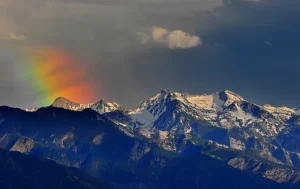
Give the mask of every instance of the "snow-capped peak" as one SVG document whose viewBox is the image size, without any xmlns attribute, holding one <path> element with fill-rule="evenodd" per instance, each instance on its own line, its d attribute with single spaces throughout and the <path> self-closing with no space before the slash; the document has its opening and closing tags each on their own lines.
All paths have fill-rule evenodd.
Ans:
<svg viewBox="0 0 300 189">
<path fill-rule="evenodd" d="M 174 92 L 168 89 L 162 89 L 164 90 L 160 90 L 162 91 L 153 97 L 149 99 L 152 100 L 160 99 L 169 97 L 173 98 L 176 98 L 182 95 L 181 93 Z"/>
<path fill-rule="evenodd" d="M 143 103 L 128 114 L 131 115 L 133 121 L 137 122 L 139 127 L 143 127 L 149 130 L 155 130 L 156 125 L 164 120 L 172 118 L 175 119 L 167 124 L 170 124 L 181 115 L 188 115 L 184 117 L 192 117 L 196 120 L 205 121 L 215 126 L 228 128 L 237 127 L 244 127 L 250 124 L 266 117 L 268 112 L 261 107 L 247 101 L 239 95 L 229 90 L 207 95 L 190 95 L 186 93 L 180 93 L 167 90 L 162 90 L 161 92 Z M 172 125 L 168 125 L 168 129 L 172 129 Z M 162 116 L 168 116 L 168 118 L 162 118 Z M 184 129 L 189 130 L 189 127 Z"/>
<path fill-rule="evenodd" d="M 166 90 L 161 90 L 161 92 L 157 94 L 153 97 L 152 97 L 148 100 L 142 103 L 141 105 L 131 112 L 132 113 L 139 110 L 140 109 L 144 109 L 142 108 L 148 107 L 148 108 L 152 106 L 152 105 L 159 104 L 163 104 L 165 103 L 167 99 L 172 100 L 179 98 L 183 95 L 180 93 L 175 92 L 165 89 Z"/>
<path fill-rule="evenodd" d="M 233 92 L 228 90 L 224 90 L 224 91 L 218 93 L 220 99 L 225 102 L 224 105 L 227 106 L 231 104 L 236 101 L 238 102 L 245 101 L 247 101 L 244 98 L 237 94 Z"/>
<path fill-rule="evenodd" d="M 138 123 L 136 124 L 150 131 L 153 127 L 155 122 L 166 110 L 170 109 L 169 104 L 170 102 L 174 100 L 178 100 L 178 98 L 181 98 L 182 94 L 180 93 L 173 92 L 169 90 L 161 90 L 161 92 L 156 95 L 143 103 L 135 109 L 129 112 L 129 115 L 131 115 L 133 122 Z"/>
<path fill-rule="evenodd" d="M 103 99 L 100 100 L 100 101 L 91 105 L 90 108 L 96 111 L 101 114 L 102 114 L 118 110 L 124 110 L 124 108 L 118 104 L 114 102 L 107 101 Z"/>
<path fill-rule="evenodd" d="M 246 101 L 244 98 L 237 94 L 231 91 L 227 90 L 220 92 L 212 94 L 206 95 L 207 94 L 201 95 L 190 95 L 186 93 L 181 93 L 175 92 L 165 89 L 166 90 L 161 90 L 161 92 L 156 95 L 143 103 L 141 105 L 131 112 L 131 114 L 134 114 L 135 112 L 139 112 L 140 110 L 145 108 L 149 110 L 153 106 L 161 106 L 167 102 L 169 102 L 175 100 L 185 105 L 193 108 L 204 109 L 216 109 L 216 111 L 222 111 L 224 106 L 228 106 L 234 102 L 242 102 Z"/>
<path fill-rule="evenodd" d="M 119 110 L 126 111 L 126 109 L 122 106 L 114 102 L 103 100 L 105 99 L 102 99 L 99 101 L 95 103 L 91 103 L 83 104 L 77 103 L 63 97 L 59 97 L 55 99 L 51 106 L 53 107 L 62 108 L 69 110 L 76 111 L 82 111 L 85 109 L 89 108 L 94 110 L 100 114 L 108 113 L 114 111 Z M 32 112 L 37 110 L 40 108 L 24 108 L 22 109 L 28 112 Z"/>
</svg>

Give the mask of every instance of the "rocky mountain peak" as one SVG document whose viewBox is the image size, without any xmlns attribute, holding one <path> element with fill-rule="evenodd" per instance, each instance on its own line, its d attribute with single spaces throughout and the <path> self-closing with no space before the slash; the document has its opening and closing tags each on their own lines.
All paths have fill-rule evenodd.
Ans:
<svg viewBox="0 0 300 189">
<path fill-rule="evenodd" d="M 226 106 L 227 104 L 227 106 L 231 104 L 236 101 L 238 102 L 245 101 L 246 101 L 245 99 L 236 93 L 233 92 L 229 90 L 225 90 L 223 91 L 222 91 L 218 93 L 220 100 L 224 101 L 225 103 L 224 105 Z"/>
<path fill-rule="evenodd" d="M 59 108 L 69 109 L 70 110 L 77 111 L 81 111 L 85 109 L 86 108 L 88 108 L 92 105 L 90 104 L 81 104 L 73 102 L 72 101 L 67 99 L 63 97 L 58 97 L 58 99 L 57 97 L 51 106 Z"/>
<path fill-rule="evenodd" d="M 158 94 L 154 97 L 153 96 L 153 100 L 156 96 L 156 99 L 159 99 L 171 97 L 175 97 L 176 96 L 176 92 L 174 92 L 168 89 L 164 89 L 160 91 L 162 92 Z"/>
<path fill-rule="evenodd" d="M 190 95 L 187 93 L 180 93 L 171 91 L 167 89 L 161 90 L 161 93 L 160 93 L 146 101 L 149 105 L 149 102 L 153 102 L 166 103 L 166 100 L 169 99 L 169 101 L 177 100 L 178 101 L 186 104 L 190 104 L 195 105 L 201 108 L 208 108 L 212 107 L 214 103 L 218 103 L 220 106 L 221 104 L 226 107 L 230 105 L 235 102 L 239 103 L 246 102 L 247 102 L 243 97 L 229 90 L 225 90 L 220 92 L 208 95 L 205 94 L 201 95 Z"/>
<path fill-rule="evenodd" d="M 161 94 L 167 94 L 173 92 L 168 89 L 162 89 L 161 92 Z"/>
<path fill-rule="evenodd" d="M 114 102 L 109 101 L 102 99 L 96 103 L 91 105 L 90 108 L 96 111 L 101 114 L 110 112 L 118 110 L 122 110 L 125 109 L 118 104 Z"/>
<path fill-rule="evenodd" d="M 66 104 L 71 104 L 69 103 L 76 104 L 78 103 L 73 102 L 72 101 L 67 99 L 68 98 L 61 97 L 57 97 L 53 103 L 52 106 L 58 106 Z"/>
<path fill-rule="evenodd" d="M 81 111 L 85 109 L 89 108 L 94 110 L 100 114 L 102 114 L 118 110 L 125 110 L 125 108 L 114 102 L 109 101 L 102 99 L 95 103 L 84 104 L 80 104 L 75 102 L 73 102 L 63 97 L 58 97 L 53 103 L 51 106 L 59 108 L 62 108 L 75 111 Z"/>
</svg>

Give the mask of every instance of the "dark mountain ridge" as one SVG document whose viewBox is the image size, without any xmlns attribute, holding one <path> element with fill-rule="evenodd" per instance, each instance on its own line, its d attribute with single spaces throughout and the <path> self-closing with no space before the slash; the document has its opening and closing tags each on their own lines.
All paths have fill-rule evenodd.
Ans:
<svg viewBox="0 0 300 189">
<path fill-rule="evenodd" d="M 1 188 L 6 189 L 22 189 L 26 188 L 35 189 L 78 189 L 110 189 L 111 187 L 102 184 L 96 179 L 85 173 L 81 170 L 75 168 L 71 168 L 61 165 L 59 165 L 52 161 L 48 160 L 44 160 L 33 156 L 29 156 L 22 154 L 18 152 L 10 152 L 0 149 L 0 182 Z"/>
</svg>

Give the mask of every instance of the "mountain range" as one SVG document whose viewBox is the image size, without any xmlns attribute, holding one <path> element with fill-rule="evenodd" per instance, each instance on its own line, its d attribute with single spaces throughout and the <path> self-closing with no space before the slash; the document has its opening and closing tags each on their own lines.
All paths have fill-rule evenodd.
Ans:
<svg viewBox="0 0 300 189">
<path fill-rule="evenodd" d="M 41 158 L 52 160 L 59 164 L 84 170 L 102 182 L 116 188 L 167 188 L 172 185 L 172 188 L 243 188 L 267 185 L 263 188 L 290 187 L 297 187 L 300 183 L 300 108 L 276 107 L 269 105 L 259 105 L 250 102 L 234 92 L 227 90 L 207 95 L 192 95 L 167 90 L 163 90 L 134 109 L 129 109 L 114 102 L 103 100 L 89 104 L 81 104 L 73 102 L 62 97 L 57 98 L 52 105 L 48 107 L 22 109 L 0 106 L 0 148 L 9 151 L 16 151 Z M 229 173 L 236 178 L 230 183 Z M 245 178 L 244 184 L 239 182 Z M 220 169 L 223 174 L 219 175 Z M 220 182 L 219 186 L 216 180 Z"/>
</svg>

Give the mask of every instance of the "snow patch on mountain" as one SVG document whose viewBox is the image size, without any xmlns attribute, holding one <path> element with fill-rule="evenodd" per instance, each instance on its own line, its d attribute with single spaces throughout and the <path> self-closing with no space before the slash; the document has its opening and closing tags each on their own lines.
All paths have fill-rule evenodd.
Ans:
<svg viewBox="0 0 300 189">
<path fill-rule="evenodd" d="M 298 112 L 293 109 L 289 108 L 285 106 L 281 107 L 275 107 L 268 104 L 266 105 L 264 105 L 263 108 L 272 114 L 276 117 L 286 121 L 286 120 L 290 119 L 293 115 L 297 113 Z"/>
<path fill-rule="evenodd" d="M 142 125 L 145 129 L 150 130 L 151 130 L 155 122 L 167 109 L 165 105 L 165 102 L 167 98 L 167 94 L 166 96 L 164 91 L 160 94 L 158 94 L 152 98 L 151 98 L 132 111 L 129 112 L 129 114 L 134 122 L 135 122 L 140 126 Z"/>
<path fill-rule="evenodd" d="M 213 95 L 205 95 L 201 96 L 195 95 L 194 96 L 190 95 L 191 96 L 187 96 L 186 100 L 192 104 L 194 104 L 200 108 L 212 108 L 213 104 L 214 104 L 214 100 Z"/>
<path fill-rule="evenodd" d="M 23 108 L 21 109 L 27 112 L 34 112 L 38 110 L 40 108 L 32 107 L 30 108 Z"/>
<path fill-rule="evenodd" d="M 114 102 L 104 101 L 106 100 L 103 100 L 103 99 L 98 102 L 90 105 L 90 108 L 96 111 L 101 114 L 108 113 L 108 112 L 112 112 L 114 111 L 123 109 L 123 107 L 122 107 L 118 104 Z"/>
<path fill-rule="evenodd" d="M 127 127 L 127 125 L 118 121 L 112 120 L 116 125 L 124 127 Z"/>
<path fill-rule="evenodd" d="M 252 120 L 256 120 L 257 118 L 255 117 L 250 113 L 243 111 L 240 106 L 239 106 L 235 104 L 234 107 L 235 105 L 236 110 L 232 112 L 230 112 L 232 117 L 234 117 L 243 122 L 242 125 L 246 125 L 244 124 L 248 122 L 246 121 Z"/>
<path fill-rule="evenodd" d="M 245 150 L 246 148 L 243 142 L 239 140 L 232 138 L 230 138 L 230 148 L 238 150 Z"/>
<path fill-rule="evenodd" d="M 233 103 L 234 102 L 245 101 L 245 99 L 239 95 L 231 91 L 227 90 L 224 91 L 220 93 L 222 95 L 223 92 L 226 97 L 226 100 L 224 106 L 227 106 Z"/>
<path fill-rule="evenodd" d="M 168 138 L 169 132 L 167 131 L 159 131 L 159 136 L 161 140 L 164 140 Z"/>
</svg>

